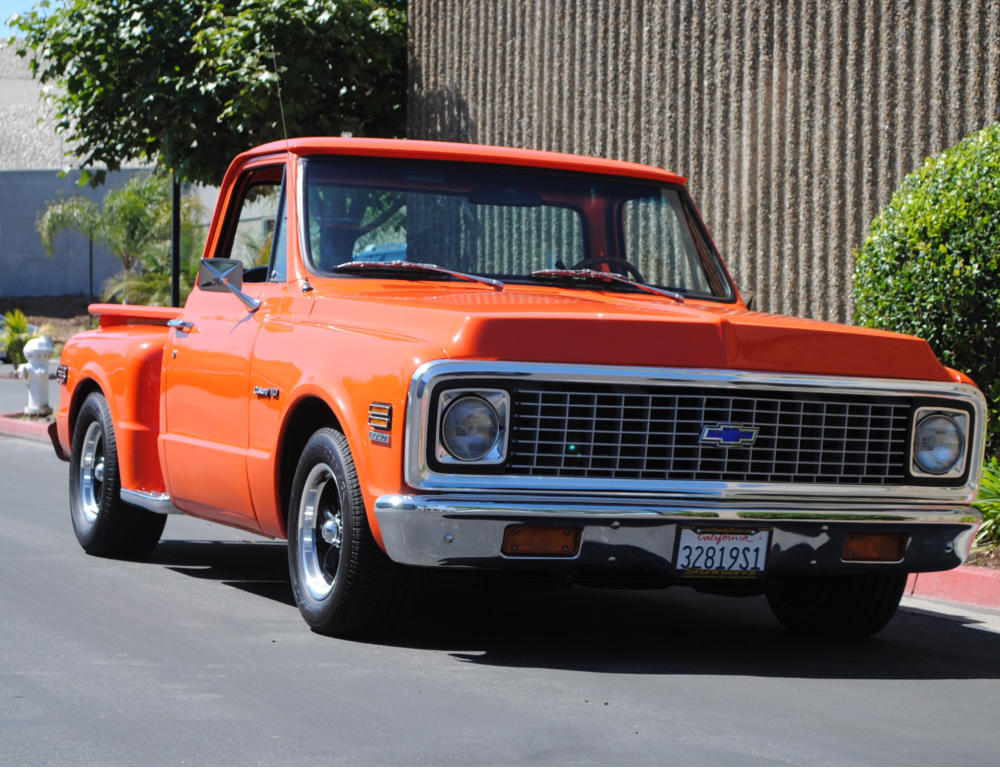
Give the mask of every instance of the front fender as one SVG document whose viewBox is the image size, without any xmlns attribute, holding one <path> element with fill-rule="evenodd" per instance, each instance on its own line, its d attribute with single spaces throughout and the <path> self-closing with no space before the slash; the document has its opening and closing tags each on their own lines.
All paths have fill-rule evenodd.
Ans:
<svg viewBox="0 0 1000 768">
<path fill-rule="evenodd" d="M 424 362 L 446 356 L 440 347 L 410 339 L 390 338 L 360 330 L 305 323 L 297 325 L 269 321 L 258 336 L 251 369 L 251 384 L 256 393 L 250 403 L 250 439 L 248 469 L 257 518 L 263 534 L 285 536 L 283 505 L 280 496 L 282 464 L 281 445 L 303 402 L 323 402 L 347 439 L 357 471 L 371 531 L 381 547 L 381 533 L 373 511 L 376 497 L 403 490 L 403 433 L 407 392 L 413 372 Z M 369 407 L 374 402 L 390 405 L 393 419 L 389 430 L 372 430 L 368 425 Z M 377 442 L 368 437 L 372 431 L 381 433 Z"/>
</svg>

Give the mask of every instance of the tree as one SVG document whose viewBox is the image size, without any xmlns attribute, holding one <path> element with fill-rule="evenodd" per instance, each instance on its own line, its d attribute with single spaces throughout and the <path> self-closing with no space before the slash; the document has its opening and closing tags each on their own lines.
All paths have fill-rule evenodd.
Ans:
<svg viewBox="0 0 1000 768">
<path fill-rule="evenodd" d="M 100 208 L 87 198 L 77 196 L 50 202 L 36 221 L 36 227 L 47 254 L 53 256 L 55 237 L 63 231 L 76 229 L 121 260 L 124 270 L 133 271 L 149 256 L 153 247 L 169 237 L 170 211 L 169 183 L 164 177 L 145 173 L 136 174 L 124 187 L 107 192 Z"/>
<path fill-rule="evenodd" d="M 64 231 L 77 230 L 108 251 L 122 262 L 123 270 L 104 283 L 103 296 L 105 300 L 117 297 L 135 302 L 167 305 L 171 298 L 169 247 L 171 222 L 171 192 L 169 179 L 162 174 L 138 173 L 121 188 L 109 190 L 105 195 L 100 206 L 85 198 L 77 196 L 50 202 L 36 221 L 36 227 L 46 251 L 51 257 L 54 251 L 55 238 Z M 182 202 L 182 262 L 186 267 L 184 274 L 186 290 L 190 290 L 192 264 L 197 262 L 198 247 L 195 232 L 202 208 L 195 196 L 186 196 Z"/>
<path fill-rule="evenodd" d="M 149 162 L 174 173 L 173 301 L 179 303 L 180 240 L 179 179 L 217 185 L 232 157 L 253 146 L 289 135 L 336 135 L 344 131 L 375 136 L 400 136 L 405 130 L 406 58 L 406 0 L 68 0 L 53 9 L 47 0 L 40 0 L 32 10 L 12 17 L 8 23 L 23 36 L 15 42 L 18 55 L 28 58 L 30 71 L 41 83 L 59 86 L 49 91 L 60 131 L 65 132 L 82 171 L 82 179 L 96 186 L 127 161 Z M 283 117 L 278 100 L 279 79 L 287 108 Z"/>
<path fill-rule="evenodd" d="M 197 23 L 192 48 L 199 61 L 194 73 L 195 82 L 214 84 L 213 96 L 223 106 L 216 124 L 226 127 L 215 141 L 244 149 L 284 135 L 275 66 L 278 73 L 288 135 L 338 135 L 344 131 L 357 135 L 392 137 L 406 134 L 406 26 L 405 3 L 362 0 L 245 0 L 227 14 L 222 3 L 215 3 Z M 209 171 L 208 165 L 192 170 L 203 173 Z"/>
<path fill-rule="evenodd" d="M 72 151 L 91 184 L 101 184 L 106 170 L 117 170 L 127 161 L 152 162 L 191 181 L 217 185 L 233 156 L 255 145 L 284 137 L 275 70 L 276 65 L 285 106 L 285 119 L 289 135 L 338 135 L 343 131 L 376 136 L 397 136 L 405 132 L 406 48 L 406 2 L 399 0 L 69 0 L 54 9 L 43 0 L 30 11 L 12 17 L 9 24 L 22 35 L 15 43 L 18 55 L 28 58 L 31 73 L 43 84 L 58 85 L 48 96 L 54 103 L 58 129 L 67 134 Z"/>
</svg>

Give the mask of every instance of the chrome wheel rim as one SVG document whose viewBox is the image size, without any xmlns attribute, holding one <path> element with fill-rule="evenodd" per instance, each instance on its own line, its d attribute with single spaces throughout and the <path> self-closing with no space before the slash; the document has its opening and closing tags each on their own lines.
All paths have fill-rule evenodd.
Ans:
<svg viewBox="0 0 1000 768">
<path fill-rule="evenodd" d="M 102 425 L 96 420 L 89 425 L 82 444 L 79 481 L 82 514 L 87 524 L 93 524 L 97 519 L 100 509 L 105 471 L 105 457 Z"/>
<path fill-rule="evenodd" d="M 341 512 L 339 487 L 333 472 L 329 465 L 321 463 L 313 467 L 306 478 L 298 511 L 297 542 L 302 581 L 310 596 L 317 600 L 324 600 L 333 590 L 342 547 L 343 533 L 343 520 Z"/>
</svg>

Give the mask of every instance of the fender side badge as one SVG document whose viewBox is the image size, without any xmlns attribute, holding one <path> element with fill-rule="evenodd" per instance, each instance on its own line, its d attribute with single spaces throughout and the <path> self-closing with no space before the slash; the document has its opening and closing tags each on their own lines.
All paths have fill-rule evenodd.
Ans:
<svg viewBox="0 0 1000 768">
<path fill-rule="evenodd" d="M 374 402 L 370 404 L 368 413 L 369 439 L 374 443 L 382 445 L 390 445 L 392 418 L 392 405 L 387 403 Z"/>
</svg>

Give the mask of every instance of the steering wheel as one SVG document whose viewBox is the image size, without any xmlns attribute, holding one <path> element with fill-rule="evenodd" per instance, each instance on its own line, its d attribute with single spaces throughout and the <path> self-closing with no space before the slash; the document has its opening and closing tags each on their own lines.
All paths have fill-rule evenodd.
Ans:
<svg viewBox="0 0 1000 768">
<path fill-rule="evenodd" d="M 631 263 L 625 259 L 606 257 L 592 257 L 583 260 L 572 265 L 569 269 L 579 269 L 599 267 L 606 264 L 610 267 L 619 266 L 627 276 L 631 276 L 637 281 L 645 284 L 645 280 L 641 272 Z"/>
</svg>

